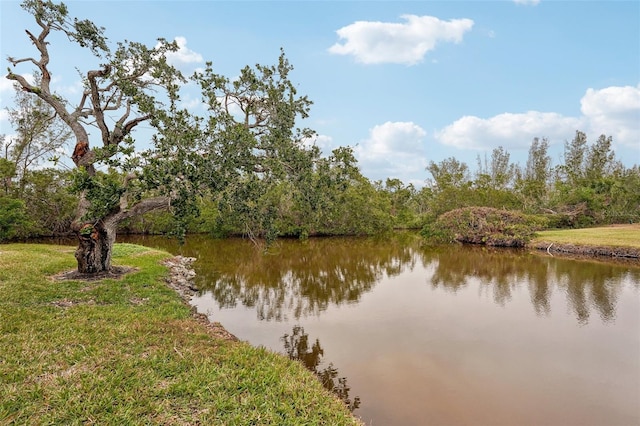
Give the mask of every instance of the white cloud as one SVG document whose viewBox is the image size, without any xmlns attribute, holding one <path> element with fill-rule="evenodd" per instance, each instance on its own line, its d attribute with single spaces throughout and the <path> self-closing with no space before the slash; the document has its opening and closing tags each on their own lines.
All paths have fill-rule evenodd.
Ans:
<svg viewBox="0 0 640 426">
<path fill-rule="evenodd" d="M 366 64 L 393 63 L 413 65 L 423 60 L 426 53 L 434 49 L 439 42 L 461 42 L 465 32 L 470 31 L 474 23 L 471 19 L 454 19 L 446 21 L 430 16 L 401 15 L 406 22 L 402 23 L 359 21 L 341 28 L 336 32 L 343 43 L 336 43 L 328 49 L 330 53 L 342 55 L 353 55 L 357 61 Z"/>
<path fill-rule="evenodd" d="M 179 48 L 176 52 L 168 52 L 166 56 L 168 63 L 174 65 L 181 64 L 196 63 L 200 63 L 204 61 L 202 55 L 192 50 L 187 47 L 187 41 L 185 37 L 181 36 L 178 36 L 174 39 L 177 44 Z M 159 47 L 159 43 L 156 47 Z"/>
<path fill-rule="evenodd" d="M 13 87 L 14 81 L 3 77 L 1 78 L 0 79 L 0 93 L 11 91 L 13 90 Z"/>
<path fill-rule="evenodd" d="M 15 89 L 14 88 L 15 81 L 7 79 L 3 76 L 0 76 L 0 122 L 2 122 L 4 128 L 4 122 L 8 123 L 9 117 L 8 111 L 5 108 L 13 103 L 12 101 L 7 101 L 7 98 L 11 98 L 14 94 Z M 21 74 L 30 84 L 34 84 L 34 79 L 32 74 Z M 3 128 L 0 133 L 6 132 Z"/>
<path fill-rule="evenodd" d="M 85 89 L 83 83 L 80 79 L 76 80 L 70 84 L 63 84 L 63 80 L 61 77 L 53 76 L 51 82 L 51 84 L 54 91 L 65 96 L 66 97 L 79 96 L 83 93 Z"/>
<path fill-rule="evenodd" d="M 539 4 L 540 2 L 540 0 L 513 0 L 513 2 L 519 5 L 529 5 L 534 6 Z"/>
<path fill-rule="evenodd" d="M 506 148 L 527 148 L 534 137 L 544 137 L 561 140 L 572 135 L 578 129 L 582 127 L 581 119 L 563 116 L 557 113 L 547 112 L 530 111 L 525 113 L 503 113 L 487 119 L 483 119 L 475 116 L 464 116 L 435 134 L 435 138 L 441 143 L 463 149 L 474 149 L 483 150 L 502 146 Z"/>
<path fill-rule="evenodd" d="M 640 85 L 636 86 L 613 86 L 598 90 L 589 88 L 581 100 L 581 117 L 571 117 L 552 112 L 531 111 L 524 113 L 504 113 L 486 119 L 473 116 L 464 116 L 435 134 L 435 138 L 441 143 L 463 149 L 485 150 L 501 146 L 508 148 L 527 148 L 534 137 L 546 137 L 553 143 L 558 143 L 571 138 L 577 130 L 585 131 L 590 138 L 596 138 L 601 134 L 611 135 L 615 142 L 631 147 L 640 148 Z"/>
<path fill-rule="evenodd" d="M 371 129 L 368 139 L 360 142 L 353 150 L 364 174 L 375 179 L 382 179 L 388 177 L 396 177 L 406 182 L 417 175 L 423 174 L 427 164 L 426 151 L 423 140 L 427 133 L 419 126 L 411 122 L 386 122 Z M 373 172 L 377 176 L 372 176 Z"/>
<path fill-rule="evenodd" d="M 598 90 L 589 88 L 581 100 L 581 111 L 589 124 L 589 133 L 596 135 L 604 134 L 612 136 L 615 142 L 632 147 L 640 148 L 640 85 L 636 86 L 613 86 Z"/>
<path fill-rule="evenodd" d="M 206 103 L 205 103 L 198 97 L 193 97 L 188 94 L 181 99 L 180 105 L 181 107 L 193 112 L 197 110 L 204 110 L 206 111 L 208 107 Z"/>
<path fill-rule="evenodd" d="M 316 135 L 310 138 L 305 138 L 303 141 L 303 145 L 308 148 L 309 148 L 315 145 L 324 153 L 327 154 L 333 149 L 333 139 L 331 136 L 323 135 Z"/>
</svg>

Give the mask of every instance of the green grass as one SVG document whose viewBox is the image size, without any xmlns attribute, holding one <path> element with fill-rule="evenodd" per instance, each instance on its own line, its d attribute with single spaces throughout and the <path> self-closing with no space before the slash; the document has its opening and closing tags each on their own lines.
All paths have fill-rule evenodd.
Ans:
<svg viewBox="0 0 640 426">
<path fill-rule="evenodd" d="M 629 225 L 621 225 L 593 228 L 576 229 L 550 230 L 538 232 L 536 237 L 531 243 L 542 242 L 590 246 L 621 247 L 627 247 L 640 248 L 640 224 L 633 224 Z"/>
<path fill-rule="evenodd" d="M 159 263 L 168 253 L 132 245 L 116 245 L 113 264 L 134 267 L 138 270 L 121 279 L 90 282 L 53 280 L 50 276 L 75 268 L 73 248 L 44 245 L 11 244 L 0 246 L 0 424 L 81 424 L 90 423 L 128 425 L 132 424 L 291 425 L 330 425 L 359 424 L 342 403 L 325 390 L 316 378 L 301 365 L 263 348 L 255 348 L 248 344 L 215 337 L 206 326 L 192 318 L 189 308 L 161 281 L 168 271 Z"/>
</svg>

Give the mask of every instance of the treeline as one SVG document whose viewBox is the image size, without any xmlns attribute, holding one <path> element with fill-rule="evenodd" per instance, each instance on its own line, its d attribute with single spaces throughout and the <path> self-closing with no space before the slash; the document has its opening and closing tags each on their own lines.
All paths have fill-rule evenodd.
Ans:
<svg viewBox="0 0 640 426">
<path fill-rule="evenodd" d="M 209 233 L 216 236 L 243 235 L 256 238 L 305 237 L 320 235 L 370 235 L 401 228 L 419 229 L 434 223 L 442 214 L 465 207 L 489 207 L 545 217 L 546 226 L 554 228 L 575 227 L 640 221 L 640 166 L 625 167 L 612 150 L 612 138 L 603 135 L 590 144 L 583 132 L 577 131 L 574 138 L 565 144 L 562 164 L 552 165 L 547 139 L 532 140 L 526 164 L 522 165 L 511 162 L 509 153 L 501 147 L 494 149 L 490 156 L 479 157 L 474 172 L 467 164 L 452 157 L 437 163 L 432 161 L 427 168 L 431 176 L 423 187 L 418 189 L 397 179 L 373 182 L 362 175 L 351 148 L 338 148 L 329 157 L 321 157 L 318 150 L 311 150 L 298 162 L 289 162 L 299 169 L 286 175 L 290 178 L 269 182 L 249 176 L 245 181 L 199 197 L 195 208 L 181 217 L 162 211 L 144 215 L 121 224 L 120 232 L 143 233 L 170 233 L 181 220 L 189 233 Z M 75 172 L 52 168 L 33 169 L 23 152 L 5 148 L 0 167 L 0 240 L 67 234 L 78 202 L 72 191 L 78 182 Z M 109 181 L 124 178 L 113 172 L 102 172 L 103 191 L 108 198 Z"/>
</svg>

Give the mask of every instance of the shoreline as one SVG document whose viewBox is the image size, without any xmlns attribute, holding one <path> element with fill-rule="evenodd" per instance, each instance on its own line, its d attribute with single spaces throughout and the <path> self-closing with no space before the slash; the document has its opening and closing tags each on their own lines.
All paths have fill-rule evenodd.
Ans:
<svg viewBox="0 0 640 426">
<path fill-rule="evenodd" d="M 542 231 L 525 247 L 539 251 L 544 251 L 551 255 L 561 255 L 584 258 L 590 258 L 598 260 L 622 262 L 637 262 L 640 258 L 640 224 L 615 224 L 590 228 L 551 230 Z"/>
<path fill-rule="evenodd" d="M 194 281 L 196 274 L 192 267 L 192 265 L 196 258 L 178 255 L 169 258 L 162 261 L 161 264 L 167 267 L 169 271 L 169 276 L 164 280 L 168 286 L 176 292 L 183 302 L 187 304 L 190 308 L 192 317 L 198 322 L 204 325 L 210 333 L 219 338 L 232 341 L 239 341 L 241 340 L 228 331 L 221 323 L 210 320 L 207 315 L 198 312 L 195 306 L 191 305 L 191 298 L 196 294 L 198 290 L 195 286 Z"/>
<path fill-rule="evenodd" d="M 526 247 L 539 251 L 545 251 L 549 254 L 567 255 L 572 256 L 587 257 L 595 259 L 600 259 L 623 260 L 627 261 L 640 260 L 640 248 L 630 247 L 599 246 L 595 245 L 584 245 L 563 243 L 559 243 L 552 241 L 538 240 L 530 244 Z"/>
</svg>

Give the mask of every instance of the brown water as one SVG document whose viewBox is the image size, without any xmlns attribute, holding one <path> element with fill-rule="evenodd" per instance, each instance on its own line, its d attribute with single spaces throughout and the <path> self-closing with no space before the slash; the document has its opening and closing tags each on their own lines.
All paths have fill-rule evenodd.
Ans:
<svg viewBox="0 0 640 426">
<path fill-rule="evenodd" d="M 401 234 L 389 239 L 342 238 L 312 239 L 306 242 L 282 240 L 264 256 L 245 240 L 216 240 L 191 236 L 184 247 L 164 238 L 137 238 L 136 242 L 199 258 L 195 266 L 203 293 L 193 301 L 196 306 L 241 339 L 278 351 L 300 360 L 348 403 L 357 415 L 370 425 L 640 425 L 640 270 L 639 266 L 552 257 L 523 251 L 492 250 L 475 247 L 421 247 L 413 234 Z"/>
</svg>

